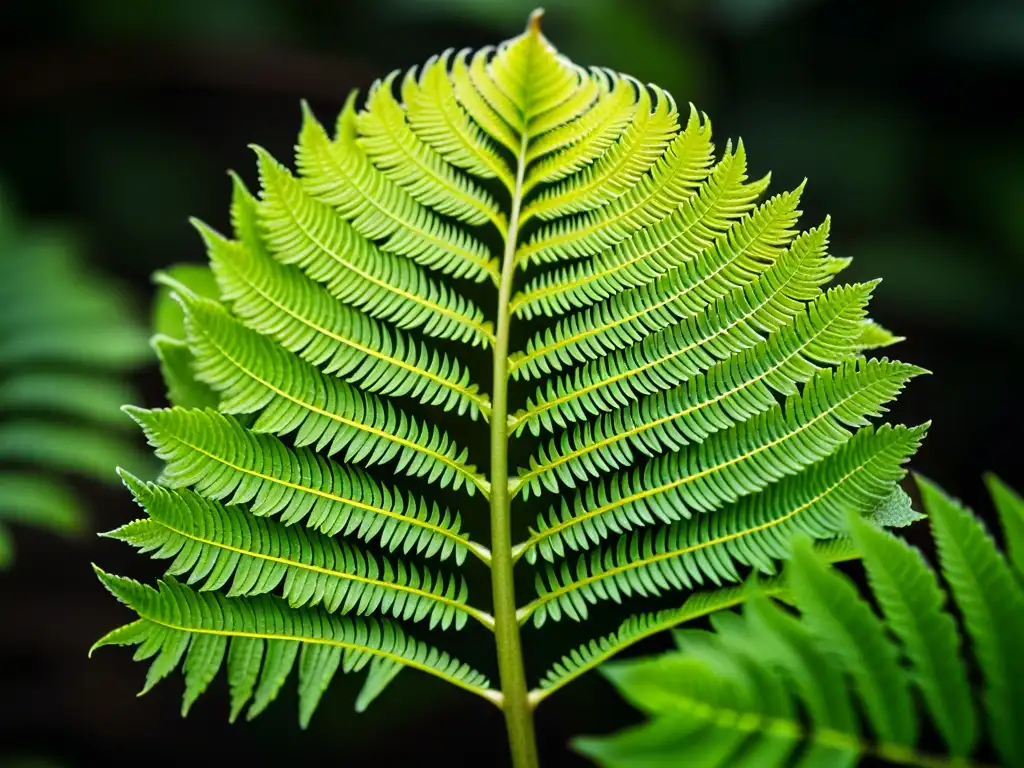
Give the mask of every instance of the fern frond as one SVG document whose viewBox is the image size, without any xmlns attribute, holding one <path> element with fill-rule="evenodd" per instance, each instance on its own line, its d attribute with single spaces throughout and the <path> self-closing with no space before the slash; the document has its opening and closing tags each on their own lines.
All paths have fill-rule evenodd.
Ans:
<svg viewBox="0 0 1024 768">
<path fill-rule="evenodd" d="M 375 167 L 355 141 L 354 93 L 340 114 L 338 134 L 333 142 L 305 104 L 303 111 L 303 124 L 299 137 L 296 160 L 305 190 L 315 198 L 331 206 L 363 237 L 380 241 L 381 250 L 409 258 L 418 263 L 453 277 L 464 277 L 479 281 L 498 278 L 497 261 L 491 257 L 484 245 L 468 234 L 445 222 L 430 210 L 414 200 L 404 189 L 391 181 Z"/>
<path fill-rule="evenodd" d="M 345 461 L 370 465 L 394 463 L 396 470 L 414 477 L 422 476 L 442 487 L 465 488 L 471 496 L 478 487 L 486 491 L 486 482 L 465 460 L 469 455 L 440 430 L 416 421 L 391 405 L 321 373 L 317 368 L 295 358 L 261 334 L 246 328 L 219 304 L 195 297 L 182 297 L 191 348 L 196 356 L 195 366 L 198 379 L 214 388 L 221 396 L 220 411 L 229 414 L 260 413 L 252 430 L 282 435 L 294 432 L 296 446 L 314 445 L 329 457 L 344 450 Z"/>
<path fill-rule="evenodd" d="M 392 322 L 400 328 L 418 328 L 428 335 L 481 344 L 489 343 L 493 336 L 490 324 L 484 322 L 482 312 L 452 289 L 431 279 L 419 268 L 407 260 L 379 250 L 325 204 L 310 197 L 295 178 L 269 155 L 258 150 L 260 176 L 263 189 L 259 214 L 268 247 L 282 263 L 299 265 L 313 280 L 324 283 L 333 297 L 374 317 Z"/>
<path fill-rule="evenodd" d="M 247 326 L 270 337 L 326 374 L 335 375 L 370 392 L 397 397 L 406 396 L 462 414 L 468 412 L 472 418 L 489 414 L 489 399 L 470 383 L 468 370 L 456 360 L 432 351 L 398 331 L 391 331 L 367 315 L 340 304 L 328 292 L 305 277 L 298 269 L 256 256 L 240 243 L 227 240 L 201 223 L 195 223 L 205 241 L 223 299 Z"/>
<path fill-rule="evenodd" d="M 1010 765 L 1024 763 L 1024 732 L 1020 727 L 1024 713 L 1024 658 L 1020 651 L 1024 644 L 1024 588 L 981 523 L 965 508 L 928 480 L 918 477 L 917 481 L 936 543 L 941 570 L 963 618 L 964 627 L 972 642 L 975 655 L 986 684 L 984 702 L 992 740 L 1005 762 Z"/>
<path fill-rule="evenodd" d="M 404 110 L 394 97 L 393 88 L 399 71 L 371 85 L 364 109 L 356 117 L 356 126 L 360 134 L 356 142 L 373 164 L 421 204 L 438 212 L 473 225 L 481 225 L 489 221 L 504 235 L 506 224 L 493 197 L 467 178 L 456 171 L 432 148 L 418 137 L 407 124 Z"/>
<path fill-rule="evenodd" d="M 655 86 L 645 87 L 633 81 L 637 99 L 632 121 L 610 148 L 602 156 L 573 176 L 542 192 L 523 209 L 523 221 L 536 217 L 548 220 L 597 208 L 607 204 L 627 193 L 657 161 L 678 131 L 678 114 L 675 102 L 668 93 Z"/>
<path fill-rule="evenodd" d="M 461 627 L 469 617 L 493 631 L 504 691 L 478 691 L 506 712 L 517 765 L 532 765 L 530 711 L 541 698 L 639 638 L 739 600 L 736 585 L 752 572 L 774 575 L 796 535 L 809 535 L 826 557 L 850 558 L 848 510 L 882 526 L 902 526 L 918 517 L 896 484 L 927 429 L 872 425 L 920 368 L 863 354 L 900 340 L 866 315 L 874 282 L 829 287 L 850 261 L 828 253 L 830 221 L 803 233 L 798 226 L 803 186 L 764 199 L 770 177 L 750 179 L 744 143 L 728 139 L 716 154 L 708 116 L 658 87 L 600 67 L 579 67 L 541 34 L 537 10 L 522 34 L 497 45 L 444 53 L 376 80 L 363 101 L 350 93 L 329 134 L 305 104 L 292 172 L 258 147 L 259 200 L 233 174 L 232 237 L 198 224 L 212 267 L 199 272 L 209 292 L 163 275 L 175 329 L 158 346 L 175 408 L 149 411 L 128 408 L 166 466 L 158 485 L 134 484 L 151 516 L 114 532 L 171 565 L 168 571 L 235 605 L 258 605 L 252 618 L 386 613 L 393 620 Z M 710 721 L 724 740 L 710 750 L 737 768 L 783 754 L 799 732 L 798 704 L 754 656 L 725 657 L 703 640 L 703 661 L 734 676 L 727 687 L 695 672 L 722 705 Z M 672 589 L 697 592 L 680 610 L 635 616 L 617 631 L 567 656 L 533 695 L 526 691 L 518 631 L 529 620 L 587 619 L 592 604 L 661 594 Z M 272 683 L 260 683 L 261 637 L 231 640 L 240 671 L 231 681 L 234 715 L 253 694 L 268 702 L 296 658 L 297 642 L 274 646 Z M 493 552 L 464 535 L 459 516 L 400 486 L 481 494 L 489 507 Z M 466 604 L 463 576 L 412 564 L 414 554 L 462 562 L 470 551 L 492 572 L 493 617 Z M 809 633 L 764 613 L 761 630 L 772 638 L 773 664 L 800 678 L 805 694 L 842 674 L 831 667 L 810 675 L 787 655 L 787 642 L 808 644 Z M 756 694 L 770 698 L 769 708 L 792 733 L 775 744 L 757 742 L 742 762 L 727 761 L 749 734 L 730 728 L 728 713 L 759 713 Z M 206 681 L 225 641 L 153 629 L 152 652 L 166 640 L 174 649 L 157 671 L 175 667 L 189 641 L 202 647 L 185 676 Z M 355 707 L 362 712 L 408 662 L 384 653 L 375 656 Z M 345 651 L 311 651 L 304 719 Z M 524 542 L 512 544 L 518 505 L 543 492 L 559 493 Z M 516 606 L 513 567 L 523 556 L 538 567 L 536 600 Z M 491 322 L 455 281 L 489 279 L 498 286 Z M 488 475 L 477 471 L 465 448 L 488 437 Z M 814 699 L 817 714 L 854 711 L 837 695 Z M 480 354 L 490 355 L 490 395 L 477 386 Z M 487 435 L 463 434 L 453 421 L 485 420 Z M 715 623 L 729 643 L 741 636 L 736 623 L 721 617 Z M 510 443 L 529 432 L 544 442 L 513 453 Z M 143 621 L 116 636 L 145 645 Z M 516 320 L 537 321 L 515 349 Z M 526 467 L 509 464 L 511 455 L 530 456 Z M 857 753 L 847 740 L 832 756 Z M 525 288 L 512 296 L 521 269 Z"/>
<path fill-rule="evenodd" d="M 448 63 L 452 53 L 451 48 L 440 55 L 432 57 L 421 67 L 418 79 L 411 68 L 402 81 L 402 96 L 409 124 L 413 131 L 451 164 L 481 178 L 498 178 L 510 191 L 515 187 L 514 174 L 500 155 L 489 136 L 472 120 L 456 99 L 455 90 L 448 74 Z"/>
<path fill-rule="evenodd" d="M 217 592 L 197 592 L 171 578 L 159 582 L 157 590 L 126 578 L 114 576 L 94 568 L 108 590 L 139 615 L 140 619 L 101 638 L 92 649 L 108 645 L 139 645 L 136 660 L 154 657 L 143 694 L 184 662 L 186 688 L 182 708 L 184 715 L 216 676 L 227 654 L 233 713 L 237 714 L 251 700 L 247 720 L 255 717 L 274 699 L 297 662 L 299 681 L 299 715 L 301 726 L 306 727 L 323 693 L 339 667 L 346 673 L 359 671 L 377 656 L 430 674 L 488 699 L 488 678 L 468 666 L 412 638 L 391 622 L 339 617 L 317 608 L 292 608 L 282 599 L 267 595 L 245 598 L 229 598 Z"/>
<path fill-rule="evenodd" d="M 249 510 L 259 516 L 278 515 L 287 524 L 303 521 L 305 525 L 328 535 L 355 536 L 366 541 L 377 540 L 391 550 L 415 551 L 445 559 L 453 554 L 460 565 L 465 559 L 468 541 L 460 531 L 461 517 L 415 496 L 384 487 L 355 467 L 343 467 L 305 448 L 289 449 L 280 440 L 245 429 L 237 421 L 211 410 L 163 409 L 153 410 L 125 407 L 125 411 L 141 426 L 159 458 L 167 463 L 160 481 L 171 488 L 193 487 L 204 497 L 231 505 L 251 503 Z"/>
<path fill-rule="evenodd" d="M 617 665 L 609 676 L 633 704 L 651 714 L 652 722 L 608 739 L 587 739 L 582 750 L 609 765 L 660 764 L 721 765 L 721 757 L 700 754 L 692 740 L 666 739 L 666 734 L 683 723 L 730 732 L 727 764 L 782 768 L 799 755 L 800 765 L 853 765 L 866 755 L 905 765 L 969 765 L 980 734 L 956 622 L 944 608 L 945 598 L 937 578 L 918 551 L 851 512 L 848 516 L 853 545 L 863 559 L 882 619 L 858 595 L 848 578 L 826 566 L 805 536 L 796 538 L 782 578 L 796 616 L 768 599 L 779 594 L 776 579 L 763 588 L 752 580 L 746 587 L 742 616 L 725 611 L 711 616 L 712 633 L 691 630 L 677 635 L 678 652 Z M 1023 591 L 977 519 L 930 482 L 918 479 L 938 545 L 942 571 L 958 604 L 976 656 L 985 675 L 988 733 L 1004 765 L 1020 763 L 1018 727 L 1024 708 L 1012 645 L 1020 642 Z M 936 724 L 950 757 L 917 753 L 919 735 L 914 686 L 923 694 L 919 702 Z M 870 740 L 862 737 L 859 712 L 872 733 Z"/>
<path fill-rule="evenodd" d="M 640 341 L 646 336 L 699 312 L 737 288 L 752 282 L 781 256 L 796 233 L 792 228 L 799 214 L 796 209 L 802 188 L 792 193 L 777 196 L 762 205 L 750 216 L 737 222 L 697 259 L 682 264 L 655 281 L 616 295 L 597 305 L 560 320 L 554 327 L 546 329 L 529 340 L 524 351 L 510 356 L 510 373 L 515 378 L 536 378 L 578 363 L 583 363 Z"/>
<path fill-rule="evenodd" d="M 885 412 L 884 404 L 894 399 L 909 380 L 924 370 L 896 362 L 857 359 L 847 361 L 837 369 L 823 368 L 812 376 L 800 394 L 794 394 L 779 405 L 765 388 L 761 398 L 743 391 L 719 411 L 715 408 L 697 410 L 690 402 L 681 411 L 683 418 L 676 420 L 675 415 L 632 421 L 628 415 L 604 421 L 615 427 L 592 435 L 584 427 L 581 439 L 573 443 L 563 436 L 559 454 L 549 459 L 545 454 L 520 477 L 525 499 L 528 489 L 539 495 L 541 485 L 554 492 L 613 470 L 635 465 L 639 458 L 634 451 L 648 457 L 675 450 L 662 461 L 655 459 L 647 468 L 663 482 L 674 483 L 673 476 L 683 480 L 672 488 L 693 488 L 675 496 L 687 509 L 708 510 L 716 493 L 703 497 L 704 489 L 722 483 L 733 490 L 718 498 L 759 489 L 826 456 L 851 435 L 845 426 L 861 426 Z M 726 393 L 737 387 L 731 380 L 721 387 Z M 637 413 L 648 416 L 642 404 Z"/>
<path fill-rule="evenodd" d="M 908 747 L 915 743 L 918 730 L 906 674 L 900 664 L 899 654 L 895 646 L 889 642 L 884 625 L 874 614 L 866 602 L 859 597 L 855 586 L 837 571 L 829 569 L 814 556 L 807 540 L 797 542 L 787 568 L 787 584 L 801 610 L 803 622 L 827 651 L 840 658 L 842 666 L 849 670 L 857 693 L 864 706 L 866 718 L 879 737 L 888 743 Z"/>
<path fill-rule="evenodd" d="M 520 611 L 522 621 L 532 615 L 535 625 L 541 626 L 548 617 L 558 621 L 564 612 L 577 621 L 588 617 L 587 605 L 609 599 L 619 602 L 623 596 L 660 594 L 669 589 L 690 589 L 709 580 L 717 585 L 741 580 L 736 564 L 752 567 L 764 573 L 774 573 L 774 562 L 786 556 L 791 537 L 801 531 L 817 540 L 835 538 L 845 530 L 847 510 L 855 510 L 863 516 L 871 512 L 905 474 L 903 465 L 923 438 L 926 428 L 883 427 L 862 429 L 836 453 L 801 474 L 790 477 L 757 494 L 749 495 L 714 514 L 703 513 L 687 519 L 679 511 L 663 512 L 663 516 L 678 515 L 676 523 L 619 537 L 614 547 L 598 548 L 578 559 L 574 573 L 564 561 L 558 571 L 548 565 L 545 580 L 538 572 L 536 582 L 538 598 Z M 546 559 L 564 555 L 563 545 L 584 550 L 615 532 L 656 521 L 619 514 L 587 518 L 589 524 L 552 538 L 532 540 Z"/>
<path fill-rule="evenodd" d="M 706 177 L 713 162 L 713 147 L 710 140 L 711 126 L 705 115 L 703 121 L 693 106 L 684 130 L 674 138 L 651 171 L 626 193 L 596 210 L 585 210 L 578 218 L 546 226 L 533 235 L 516 253 L 517 264 L 545 263 L 594 255 L 621 242 L 640 229 L 657 223 L 669 215 L 692 194 Z"/>
<path fill-rule="evenodd" d="M 648 283 L 711 247 L 716 239 L 736 220 L 750 211 L 767 186 L 768 177 L 746 185 L 746 157 L 741 141 L 734 154 L 728 146 L 724 155 L 695 195 L 689 199 L 672 215 L 655 225 L 640 231 L 622 243 L 599 254 L 592 259 L 579 261 L 542 274 L 530 281 L 522 292 L 513 297 L 510 306 L 514 314 L 528 320 L 538 315 L 554 316 L 595 303 L 621 291 Z"/>
<path fill-rule="evenodd" d="M 870 586 L 889 627 L 899 639 L 910 665 L 912 679 L 921 692 L 953 756 L 962 757 L 970 754 L 975 742 L 975 719 L 967 673 L 960 654 L 960 640 L 954 619 L 943 610 L 946 598 L 935 574 L 929 567 L 921 554 L 884 531 L 853 516 L 850 528 L 854 543 L 862 555 Z M 875 666 L 873 656 L 869 666 Z"/>
<path fill-rule="evenodd" d="M 232 584 L 224 593 L 227 597 L 262 595 L 282 586 L 281 596 L 293 607 L 322 604 L 327 611 L 363 615 L 380 612 L 393 615 L 398 620 L 425 621 L 434 626 L 462 628 L 470 615 L 479 619 L 483 614 L 466 605 L 468 590 L 464 579 L 441 576 L 398 560 L 395 564 L 328 536 L 252 515 L 240 506 L 225 506 L 187 490 L 173 490 L 142 481 L 122 470 L 121 477 L 149 518 L 137 520 L 103 535 L 126 542 L 159 559 L 174 558 L 166 573 L 175 577 L 188 576 L 185 583 L 192 585 L 202 581 L 201 591 L 217 590 Z"/>
<path fill-rule="evenodd" d="M 806 306 L 805 301 L 816 296 L 825 277 L 821 246 L 810 238 L 799 242 L 752 284 L 738 288 L 714 305 L 627 348 L 601 358 L 547 383 L 527 400 L 527 408 L 513 415 L 513 426 L 521 432 L 527 425 L 535 435 L 629 405 L 636 398 L 671 389 L 702 374 L 712 381 L 722 369 L 744 370 L 762 363 L 771 371 L 748 382 L 756 386 L 763 378 L 784 394 L 792 394 L 794 381 L 805 381 L 814 366 L 810 359 L 837 364 L 861 349 L 859 342 L 866 304 L 874 284 L 835 289 Z"/>
</svg>

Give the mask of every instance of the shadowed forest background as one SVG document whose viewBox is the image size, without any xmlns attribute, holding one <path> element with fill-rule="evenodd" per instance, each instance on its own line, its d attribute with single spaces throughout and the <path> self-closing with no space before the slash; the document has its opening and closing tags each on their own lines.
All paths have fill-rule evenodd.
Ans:
<svg viewBox="0 0 1024 768">
<path fill-rule="evenodd" d="M 912 466 L 991 519 L 980 473 L 991 469 L 1020 489 L 1024 422 L 1016 373 L 1024 350 L 1024 122 L 1017 104 L 1024 89 L 1024 4 L 1017 0 L 548 0 L 545 35 L 576 63 L 604 65 L 657 83 L 711 116 L 717 145 L 743 137 L 753 178 L 773 171 L 772 193 L 793 188 L 805 178 L 803 229 L 832 214 L 832 254 L 855 259 L 846 280 L 882 278 L 870 314 L 906 339 L 889 353 L 930 370 L 893 409 L 893 422 L 934 424 Z M 256 0 L 39 0 L 0 10 L 0 185 L 24 228 L 60 227 L 93 272 L 110 279 L 141 330 L 150 324 L 154 270 L 181 262 L 205 263 L 204 248 L 187 219 L 193 215 L 226 232 L 232 168 L 255 184 L 254 141 L 290 163 L 302 97 L 329 124 L 349 92 L 396 68 L 406 69 L 449 47 L 479 47 L 517 35 L 538 0 L 377 0 L 373 2 Z M 16 561 L 0 578 L 0 765 L 205 764 L 220 756 L 245 765 L 504 764 L 506 751 L 501 715 L 465 693 L 422 675 L 404 674 L 361 716 L 351 710 L 361 679 L 338 675 L 305 733 L 297 726 L 294 681 L 257 721 L 229 726 L 224 672 L 182 721 L 180 672 L 138 700 L 145 673 L 127 650 L 105 649 L 86 660 L 91 642 L 131 616 L 104 591 L 88 564 L 151 582 L 161 569 L 122 544 L 94 536 L 134 519 L 140 513 L 123 487 L 76 479 L 74 488 L 88 503 L 89 519 L 77 537 L 15 527 Z M 584 765 L 564 748 L 571 735 L 609 731 L 639 719 L 597 675 L 587 675 L 539 709 L 538 728 L 545 765 Z M 567 621 L 524 634 L 531 680 L 586 634 Z M 453 655 L 494 674 L 493 649 L 471 631 L 444 636 Z M 135 403 L 153 407 L 166 404 L 155 360 L 150 354 L 131 377 Z M 141 436 L 127 425 L 124 466 L 148 467 Z M 468 530 L 486 532 L 486 520 L 465 516 Z M 605 632 L 625 613 L 609 605 Z M 0 266 L 6 272 L 20 253 L 3 251 Z M 667 646 L 664 636 L 641 645 L 640 652 Z M 672 595 L 645 608 L 681 602 Z M 475 599 L 490 600 L 478 579 Z"/>
</svg>

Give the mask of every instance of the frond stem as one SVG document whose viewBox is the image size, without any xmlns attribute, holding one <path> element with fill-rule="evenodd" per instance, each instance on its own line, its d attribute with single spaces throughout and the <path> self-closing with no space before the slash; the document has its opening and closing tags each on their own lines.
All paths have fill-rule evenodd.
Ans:
<svg viewBox="0 0 1024 768">
<path fill-rule="evenodd" d="M 510 316 L 509 306 L 516 265 L 515 259 L 528 138 L 523 134 L 517 161 L 516 187 L 513 193 L 498 296 L 496 339 L 493 349 L 493 376 L 492 415 L 490 423 L 491 449 L 491 478 L 492 582 L 498 664 L 508 738 L 514 768 L 538 768 L 538 759 L 534 732 L 532 707 L 529 701 L 522 654 L 514 588 L 508 472 L 508 443 L 507 402 L 509 371 L 508 358 Z"/>
</svg>

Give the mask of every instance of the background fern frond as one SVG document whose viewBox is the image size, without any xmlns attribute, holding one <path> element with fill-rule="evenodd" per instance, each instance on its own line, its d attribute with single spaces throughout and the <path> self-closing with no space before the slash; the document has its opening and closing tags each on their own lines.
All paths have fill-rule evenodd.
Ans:
<svg viewBox="0 0 1024 768">
<path fill-rule="evenodd" d="M 136 451 L 126 438 L 118 407 L 135 392 L 125 376 L 152 355 L 118 288 L 85 269 L 73 233 L 55 225 L 27 225 L 20 220 L 6 192 L 0 188 L 0 257 L 4 266 L 0 289 L 0 567 L 9 566 L 14 558 L 14 541 L 8 525 L 37 527 L 64 534 L 76 534 L 82 531 L 86 512 L 80 496 L 68 486 L 68 475 L 109 483 L 111 463 L 140 462 Z"/>
<path fill-rule="evenodd" d="M 847 515 L 851 534 L 882 615 L 857 596 L 854 585 L 814 554 L 807 539 L 797 539 L 783 576 L 797 614 L 792 614 L 767 598 L 775 588 L 749 583 L 742 616 L 727 612 L 711 617 L 714 633 L 690 630 L 678 634 L 679 651 L 610 667 L 608 678 L 652 718 L 649 723 L 611 737 L 578 740 L 577 748 L 605 766 L 645 765 L 654 760 L 698 766 L 728 764 L 788 765 L 800 753 L 802 765 L 854 764 L 865 754 L 904 764 L 939 764 L 942 759 L 917 753 L 919 738 L 915 707 L 920 704 L 934 722 L 953 759 L 962 761 L 976 752 L 979 732 L 956 622 L 944 607 L 945 598 L 937 577 L 917 550 L 854 514 Z M 1016 671 L 1020 656 L 1011 649 L 1024 638 L 1024 582 L 1016 579 L 979 520 L 927 480 L 918 481 L 938 546 L 940 570 L 960 611 L 973 653 L 984 672 L 987 733 L 1004 765 L 1017 765 L 1024 758 L 1018 726 L 1024 713 L 1024 677 Z M 724 733 L 725 754 L 701 755 L 698 739 L 665 738 L 676 726 L 689 733 L 697 726 Z M 873 741 L 863 738 L 854 706 L 862 708 Z M 765 687 L 773 677 L 782 687 Z"/>
</svg>

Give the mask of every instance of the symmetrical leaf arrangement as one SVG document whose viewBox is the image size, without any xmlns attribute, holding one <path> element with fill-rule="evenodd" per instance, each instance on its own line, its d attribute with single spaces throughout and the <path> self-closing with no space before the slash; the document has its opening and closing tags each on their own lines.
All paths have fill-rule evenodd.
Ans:
<svg viewBox="0 0 1024 768">
<path fill-rule="evenodd" d="M 986 688 L 981 702 L 974 703 L 957 623 L 945 608 L 946 596 L 935 573 L 915 548 L 853 515 L 851 535 L 862 557 L 878 612 L 858 596 L 856 587 L 837 570 L 827 568 L 803 540 L 784 569 L 783 587 L 797 614 L 768 598 L 780 586 L 777 580 L 768 589 L 752 580 L 742 614 L 725 611 L 710 618 L 714 632 L 685 630 L 675 633 L 679 650 L 658 657 L 616 663 L 602 669 L 624 696 L 651 717 L 648 723 L 608 738 L 579 739 L 576 747 L 609 768 L 662 765 L 711 766 L 853 766 L 867 753 L 893 763 L 916 765 L 965 765 L 980 743 L 989 741 L 1004 766 L 1024 766 L 1024 573 L 1024 500 L 993 476 L 988 483 L 1002 524 L 1008 554 L 1001 554 L 978 518 L 927 480 L 918 481 L 937 547 L 941 574 L 952 594 Z M 915 752 L 922 738 L 915 702 L 920 701 L 953 762 Z M 862 741 L 861 730 L 871 730 L 873 742 Z"/>
<path fill-rule="evenodd" d="M 70 234 L 53 226 L 20 227 L 12 205 L 0 193 L 0 262 L 3 266 L 0 299 L 0 568 L 11 564 L 15 549 L 7 524 L 26 524 L 64 533 L 83 531 L 84 509 L 66 482 L 71 475 L 109 483 L 111 466 L 138 453 L 124 436 L 125 423 L 117 408 L 134 393 L 121 382 L 126 372 L 150 357 L 144 333 L 128 313 L 117 291 L 84 269 Z"/>
<path fill-rule="evenodd" d="M 482 695 L 505 710 L 516 765 L 533 765 L 532 709 L 550 693 L 641 637 L 737 601 L 736 585 L 751 568 L 770 574 L 796 531 L 811 535 L 835 559 L 851 556 L 841 542 L 848 510 L 902 509 L 897 483 L 927 429 L 871 425 L 920 368 L 862 354 L 898 340 L 865 316 L 874 283 L 829 286 L 847 262 L 827 254 L 829 222 L 798 232 L 800 188 L 762 200 L 769 179 L 748 180 L 744 146 L 728 142 L 716 161 L 709 119 L 657 87 L 605 69 L 578 67 L 557 53 L 540 32 L 537 13 L 523 34 L 494 48 L 446 53 L 373 84 L 361 106 L 351 96 L 330 132 L 305 107 L 293 171 L 257 146 L 258 196 L 234 176 L 233 237 L 198 223 L 219 289 L 216 301 L 177 285 L 188 338 L 160 340 L 174 408 L 129 411 L 167 466 L 158 484 L 124 476 L 148 516 L 111 534 L 173 563 L 156 590 L 100 571 L 103 582 L 140 617 L 98 643 L 139 644 L 138 658 L 154 657 L 147 688 L 184 662 L 187 709 L 226 661 L 234 714 L 263 710 L 298 661 L 300 717 L 305 724 L 335 671 L 371 668 L 362 707 L 405 665 Z M 519 646 L 520 626 L 564 619 L 587 622 L 598 603 L 631 601 L 676 590 L 698 591 L 682 609 L 628 618 L 616 633 L 570 654 L 528 693 Z M 501 685 L 410 635 L 434 627 L 494 631 Z M 430 417 L 438 412 L 489 425 L 490 470 Z M 492 612 L 470 606 L 460 568 L 469 554 L 492 569 Z M 491 393 L 485 393 L 459 351 L 489 349 L 493 360 Z M 516 606 L 512 567 L 525 561 L 536 570 L 536 597 Z M 406 478 L 460 494 L 454 509 L 409 488 Z M 493 315 L 469 299 L 473 282 L 498 286 Z M 516 472 L 509 465 L 509 445 L 533 440 L 533 458 Z M 490 508 L 490 548 L 472 540 L 462 528 L 483 529 L 481 498 Z M 509 405 L 510 384 L 532 391 L 517 409 Z M 520 351 L 509 351 L 512 326 L 530 335 Z M 512 522 L 526 537 L 513 545 Z"/>
</svg>

